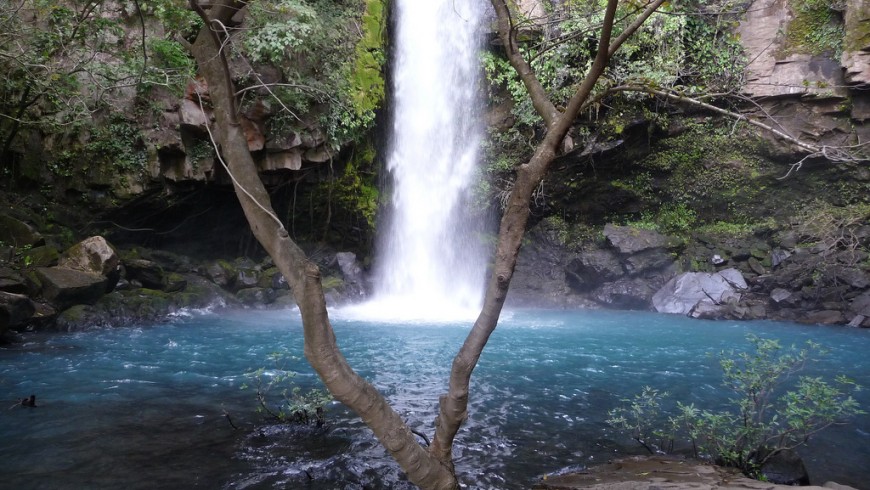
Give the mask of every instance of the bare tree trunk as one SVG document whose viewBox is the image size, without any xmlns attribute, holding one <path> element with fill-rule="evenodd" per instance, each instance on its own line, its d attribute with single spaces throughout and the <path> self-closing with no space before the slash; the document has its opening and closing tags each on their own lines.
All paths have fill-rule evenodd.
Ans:
<svg viewBox="0 0 870 490">
<path fill-rule="evenodd" d="M 489 281 L 482 311 L 453 362 L 447 393 L 440 397 L 439 412 L 435 422 L 435 436 L 428 451 L 416 441 L 411 430 L 377 390 L 353 371 L 339 350 L 328 318 L 318 269 L 289 237 L 287 231 L 275 215 L 236 117 L 234 86 L 222 52 L 231 18 L 245 3 L 238 0 L 217 0 L 207 15 L 194 0 L 188 0 L 206 23 L 191 49 L 209 88 L 209 94 L 214 111 L 218 154 L 227 162 L 237 195 L 254 234 L 289 282 L 302 316 L 306 357 L 332 394 L 361 417 L 416 485 L 425 489 L 454 490 L 459 488 L 452 457 L 453 441 L 467 415 L 470 377 L 490 336 L 495 328 L 508 291 L 528 217 L 531 196 L 542 180 L 577 115 L 586 105 L 592 91 L 614 52 L 665 0 L 653 0 L 631 25 L 611 43 L 611 34 L 618 0 L 609 0 L 594 63 L 563 112 L 559 113 L 517 48 L 506 0 L 491 0 L 497 12 L 499 30 L 512 64 L 520 74 L 549 131 L 529 162 L 520 166 L 500 227 L 493 274 Z"/>
<path fill-rule="evenodd" d="M 214 3 L 207 15 L 194 0 L 190 0 L 192 6 L 204 20 L 205 25 L 192 46 L 192 52 L 209 87 L 209 95 L 214 111 L 216 133 L 215 138 L 220 154 L 227 163 L 237 195 L 254 235 L 273 259 L 277 267 L 288 280 L 301 313 L 304 333 L 304 350 L 306 357 L 334 397 L 359 415 L 401 466 L 413 483 L 425 489 L 455 490 L 458 486 L 452 467 L 443 464 L 418 443 L 413 433 L 380 393 L 351 368 L 337 347 L 335 336 L 328 317 L 318 268 L 293 241 L 271 207 L 270 200 L 247 146 L 247 141 L 235 113 L 235 91 L 222 51 L 225 27 L 229 25 L 232 17 L 243 5 L 241 1 L 221 0 Z"/>
<path fill-rule="evenodd" d="M 654 0 L 623 33 L 611 43 L 611 35 L 618 0 L 608 0 L 596 57 L 588 74 L 578 87 L 563 113 L 557 111 L 526 61 L 522 57 L 516 44 L 510 13 L 506 0 L 491 0 L 498 19 L 499 35 L 505 45 L 510 62 L 522 79 L 537 111 L 548 127 L 548 132 L 528 163 L 520 165 L 501 221 L 492 275 L 489 281 L 482 310 L 466 340 L 453 362 L 448 392 L 440 397 L 440 408 L 436 423 L 436 434 L 430 449 L 443 461 L 449 465 L 453 439 L 467 416 L 470 377 L 490 336 L 496 327 L 511 281 L 529 214 L 529 206 L 533 193 L 543 179 L 556 155 L 558 148 L 578 114 L 584 107 L 594 87 L 616 50 L 665 0 Z"/>
</svg>

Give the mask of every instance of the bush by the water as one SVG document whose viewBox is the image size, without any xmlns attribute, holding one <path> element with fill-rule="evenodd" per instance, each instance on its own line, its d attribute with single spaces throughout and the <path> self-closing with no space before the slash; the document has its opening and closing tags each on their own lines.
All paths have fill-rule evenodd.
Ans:
<svg viewBox="0 0 870 490">
<path fill-rule="evenodd" d="M 326 420 L 326 408 L 333 399 L 329 393 L 322 389 L 313 388 L 306 391 L 301 387 L 294 384 L 296 372 L 285 369 L 287 364 L 292 358 L 287 352 L 280 351 L 270 354 L 268 358 L 274 365 L 272 369 L 260 368 L 248 374 L 252 379 L 252 385 L 243 384 L 241 389 L 255 389 L 258 406 L 258 412 L 282 423 L 303 424 L 314 424 L 318 427 L 322 427 Z"/>
<path fill-rule="evenodd" d="M 608 424 L 630 433 L 633 439 L 650 452 L 672 452 L 681 441 L 689 442 L 694 457 L 708 459 L 720 465 L 739 468 L 747 476 L 759 479 L 761 467 L 779 453 L 806 444 L 814 434 L 834 424 L 843 423 L 852 416 L 865 413 L 851 394 L 861 388 L 845 376 L 837 376 L 831 383 L 820 377 L 803 375 L 789 383 L 789 379 L 805 368 L 813 356 L 825 353 L 819 344 L 808 341 L 805 349 L 783 348 L 778 341 L 751 335 L 746 337 L 753 349 L 743 352 L 728 351 L 719 354 L 719 363 L 723 371 L 723 386 L 734 393 L 728 408 L 720 410 L 701 409 L 693 404 L 676 403 L 674 412 L 663 420 L 663 407 L 669 394 L 648 386 L 632 398 L 623 400 L 624 404 L 609 413 Z"/>
</svg>

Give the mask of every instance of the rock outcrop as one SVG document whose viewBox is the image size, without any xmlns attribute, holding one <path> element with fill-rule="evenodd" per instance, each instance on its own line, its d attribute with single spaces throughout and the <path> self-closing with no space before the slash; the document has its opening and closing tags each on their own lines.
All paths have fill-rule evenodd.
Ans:
<svg viewBox="0 0 870 490">
<path fill-rule="evenodd" d="M 709 312 L 712 307 L 720 307 L 725 304 L 739 302 L 741 295 L 748 287 L 741 273 L 737 269 L 729 268 L 715 273 L 687 272 L 674 277 L 653 295 L 651 305 L 656 312 L 686 315 L 690 315 L 699 307 Z"/>
<path fill-rule="evenodd" d="M 849 241 L 821 242 L 811 248 L 799 243 L 800 237 L 790 230 L 766 237 L 729 235 L 717 236 L 697 232 L 681 241 L 653 231 L 627 226 L 606 225 L 603 229 L 604 240 L 590 240 L 566 244 L 559 230 L 545 220 L 529 232 L 530 241 L 521 251 L 509 296 L 513 305 L 594 307 L 647 310 L 711 319 L 778 319 L 815 324 L 846 324 L 870 328 L 870 256 L 861 248 L 870 244 L 870 233 L 864 234 L 863 228 L 831 229 L 832 237 L 850 236 Z"/>
<path fill-rule="evenodd" d="M 795 487 L 750 479 L 741 475 L 738 471 L 693 461 L 662 456 L 634 457 L 618 459 L 606 464 L 591 467 L 581 472 L 567 472 L 563 474 L 548 475 L 532 487 L 537 490 L 699 490 L 783 490 Z M 801 488 L 811 490 L 857 490 L 834 482 L 827 482 L 820 486 L 805 486 Z"/>
</svg>

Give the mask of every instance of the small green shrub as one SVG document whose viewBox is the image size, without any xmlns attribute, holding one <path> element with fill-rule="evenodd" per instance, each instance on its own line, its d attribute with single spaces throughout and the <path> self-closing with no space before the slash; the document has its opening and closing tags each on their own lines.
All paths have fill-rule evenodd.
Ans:
<svg viewBox="0 0 870 490">
<path fill-rule="evenodd" d="M 296 373 L 285 369 L 286 365 L 293 358 L 285 351 L 277 351 L 267 357 L 274 365 L 273 369 L 261 368 L 247 374 L 252 378 L 253 385 L 243 384 L 242 389 L 255 389 L 258 406 L 257 411 L 279 422 L 304 425 L 313 424 L 321 428 L 326 422 L 326 408 L 333 399 L 328 391 L 316 388 L 305 391 L 293 383 Z M 277 392 L 278 401 L 270 402 L 267 398 Z"/>
<path fill-rule="evenodd" d="M 718 464 L 738 468 L 748 476 L 758 478 L 761 466 L 778 452 L 806 444 L 813 435 L 833 424 L 842 422 L 855 415 L 865 414 L 851 394 L 861 388 L 844 376 L 837 376 L 831 384 L 820 377 L 800 376 L 787 391 L 783 385 L 792 376 L 802 370 L 814 354 L 823 353 L 818 344 L 808 342 L 806 348 L 798 350 L 794 347 L 784 350 L 778 341 L 750 335 L 746 337 L 753 348 L 751 352 L 720 352 L 719 361 L 723 371 L 723 386 L 734 393 L 730 408 L 718 412 L 676 402 L 676 415 L 670 416 L 662 429 L 659 412 L 667 393 L 647 387 L 632 399 L 623 400 L 624 405 L 611 411 L 607 422 L 616 428 L 627 432 L 650 452 L 671 451 L 675 440 L 683 438 L 690 442 L 695 456 L 710 459 Z"/>
</svg>

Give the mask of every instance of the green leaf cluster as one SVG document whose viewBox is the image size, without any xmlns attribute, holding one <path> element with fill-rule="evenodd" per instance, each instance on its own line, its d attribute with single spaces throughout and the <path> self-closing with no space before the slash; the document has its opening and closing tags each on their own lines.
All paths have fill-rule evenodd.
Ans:
<svg viewBox="0 0 870 490">
<path fill-rule="evenodd" d="M 283 89 L 273 91 L 285 108 L 294 113 L 300 126 L 313 116 L 319 126 L 325 128 L 328 142 L 336 148 L 347 142 L 357 140 L 371 128 L 385 95 L 383 68 L 386 58 L 384 45 L 386 18 L 385 0 L 367 0 L 359 2 L 334 2 L 322 0 L 265 0 L 252 3 L 240 46 L 242 53 L 255 63 L 268 63 L 281 69 L 286 85 Z"/>
<path fill-rule="evenodd" d="M 286 365 L 295 358 L 285 350 L 272 352 L 267 359 L 275 366 L 269 369 L 261 368 L 246 374 L 251 380 L 252 385 L 245 383 L 240 387 L 246 390 L 251 389 L 255 390 L 259 412 L 283 423 L 307 425 L 314 424 L 320 427 L 324 425 L 326 420 L 326 409 L 333 399 L 327 390 L 315 388 L 305 390 L 293 382 L 297 373 L 286 369 Z"/>
<path fill-rule="evenodd" d="M 611 412 L 608 422 L 615 427 L 628 432 L 651 452 L 673 450 L 674 440 L 685 438 L 690 441 L 696 457 L 705 457 L 719 464 L 738 468 L 751 477 L 758 477 L 761 466 L 778 452 L 806 444 L 814 434 L 836 423 L 841 423 L 853 416 L 865 413 L 851 394 L 861 388 L 841 374 L 831 382 L 817 376 L 801 376 L 789 387 L 786 382 L 802 370 L 813 356 L 825 353 L 818 344 L 809 341 L 804 349 L 784 349 L 778 341 L 750 335 L 746 337 L 753 348 L 747 352 L 730 351 L 720 353 L 719 362 L 723 372 L 723 386 L 734 394 L 728 408 L 717 410 L 705 409 L 677 402 L 676 411 L 663 425 L 659 417 L 659 408 L 668 394 L 648 387 Z"/>
</svg>

